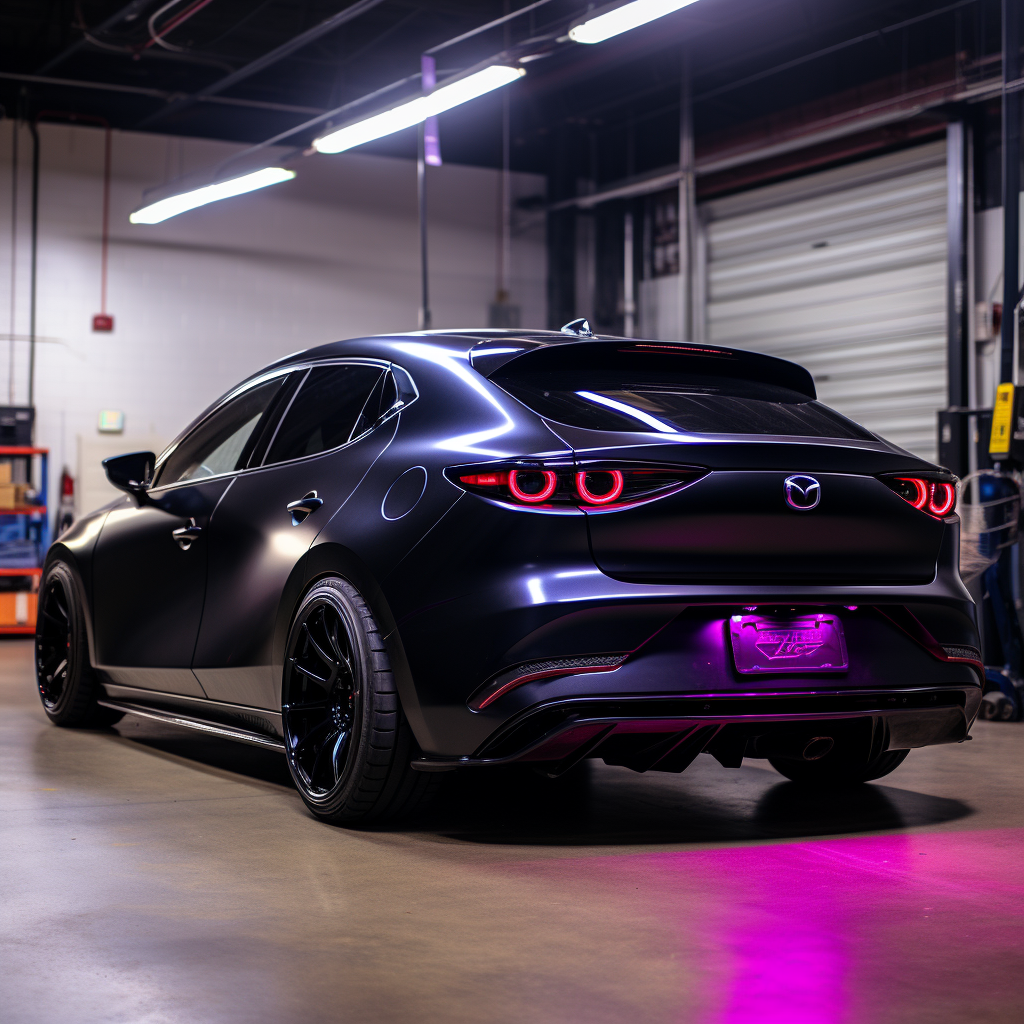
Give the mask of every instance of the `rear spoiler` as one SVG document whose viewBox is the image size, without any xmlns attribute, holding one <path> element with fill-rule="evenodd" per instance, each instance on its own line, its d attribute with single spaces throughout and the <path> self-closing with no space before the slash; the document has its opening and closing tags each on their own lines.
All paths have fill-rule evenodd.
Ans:
<svg viewBox="0 0 1024 1024">
<path fill-rule="evenodd" d="M 549 339 L 494 339 L 481 342 L 469 352 L 471 364 L 485 377 L 505 376 L 511 372 L 528 373 L 573 369 L 671 372 L 736 378 L 780 386 L 813 399 L 817 397 L 813 378 L 807 370 L 795 363 L 764 354 L 697 343 L 683 343 L 621 339 L 583 340 L 554 338 Z"/>
</svg>

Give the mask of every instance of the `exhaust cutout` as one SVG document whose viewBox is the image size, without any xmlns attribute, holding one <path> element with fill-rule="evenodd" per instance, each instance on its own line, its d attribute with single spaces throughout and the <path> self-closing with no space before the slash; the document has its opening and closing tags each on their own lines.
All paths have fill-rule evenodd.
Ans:
<svg viewBox="0 0 1024 1024">
<path fill-rule="evenodd" d="M 755 746 L 756 753 L 752 756 L 802 761 L 816 761 L 826 756 L 834 748 L 834 739 L 830 736 L 813 736 L 786 734 L 771 734 L 758 737 Z"/>
<path fill-rule="evenodd" d="M 822 736 L 817 736 L 810 739 L 804 748 L 802 754 L 803 759 L 809 761 L 819 760 L 830 752 L 834 745 L 834 741 L 832 737 Z"/>
</svg>

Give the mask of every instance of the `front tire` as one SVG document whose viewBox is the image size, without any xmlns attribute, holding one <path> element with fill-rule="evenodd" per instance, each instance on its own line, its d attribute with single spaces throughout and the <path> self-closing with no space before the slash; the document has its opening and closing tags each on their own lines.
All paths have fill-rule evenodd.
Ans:
<svg viewBox="0 0 1024 1024">
<path fill-rule="evenodd" d="M 35 647 L 37 685 L 44 710 L 51 722 L 62 727 L 101 727 L 110 725 L 122 718 L 122 713 L 98 706 L 97 700 L 103 694 L 90 661 L 84 608 L 71 569 L 64 563 L 56 562 L 48 570 L 39 594 Z"/>
<path fill-rule="evenodd" d="M 417 749 L 401 707 L 385 645 L 369 606 L 349 582 L 334 576 L 318 582 L 306 596 L 296 614 L 287 642 L 282 695 L 282 714 L 288 767 L 303 801 L 315 817 L 333 824 L 349 824 L 402 816 L 421 804 L 437 787 L 437 776 L 414 771 L 409 765 Z"/>
</svg>

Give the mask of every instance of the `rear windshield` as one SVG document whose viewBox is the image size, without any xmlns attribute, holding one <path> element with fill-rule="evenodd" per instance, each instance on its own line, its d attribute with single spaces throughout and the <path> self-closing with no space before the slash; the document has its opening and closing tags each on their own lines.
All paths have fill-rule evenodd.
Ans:
<svg viewBox="0 0 1024 1024">
<path fill-rule="evenodd" d="M 589 429 L 673 433 L 750 434 L 790 435 L 865 440 L 874 440 L 874 435 L 842 415 L 796 391 L 776 385 L 725 377 L 676 373 L 568 370 L 513 372 L 510 365 L 508 372 L 495 374 L 492 380 L 532 410 L 554 421 Z"/>
</svg>

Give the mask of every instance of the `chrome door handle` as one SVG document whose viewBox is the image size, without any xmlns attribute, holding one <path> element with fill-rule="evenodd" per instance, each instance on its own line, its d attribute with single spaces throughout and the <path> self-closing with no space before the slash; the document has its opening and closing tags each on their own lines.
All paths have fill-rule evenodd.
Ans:
<svg viewBox="0 0 1024 1024">
<path fill-rule="evenodd" d="M 172 536 L 182 550 L 188 551 L 192 544 L 202 533 L 202 528 L 197 525 L 194 518 L 190 518 L 188 526 L 178 528 L 172 531 Z"/>
<path fill-rule="evenodd" d="M 317 496 L 317 490 L 311 490 L 302 499 L 289 503 L 285 509 L 291 514 L 293 526 L 297 526 L 323 505 L 324 501 Z"/>
</svg>

